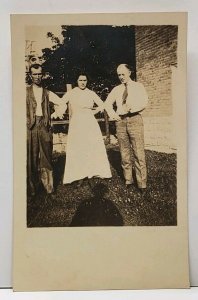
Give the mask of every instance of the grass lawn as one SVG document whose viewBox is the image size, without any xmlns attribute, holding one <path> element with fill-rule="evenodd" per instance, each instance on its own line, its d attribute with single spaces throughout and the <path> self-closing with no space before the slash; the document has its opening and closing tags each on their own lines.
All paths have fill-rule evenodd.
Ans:
<svg viewBox="0 0 198 300">
<path fill-rule="evenodd" d="M 146 156 L 148 171 L 148 184 L 145 195 L 142 195 L 134 185 L 130 190 L 125 188 L 121 167 L 119 150 L 115 147 L 107 149 L 113 177 L 105 180 L 97 179 L 92 179 L 92 188 L 86 181 L 81 187 L 77 188 L 75 183 L 67 185 L 62 185 L 62 178 L 64 170 L 65 160 L 65 154 L 54 153 L 53 164 L 54 162 L 54 178 L 56 190 L 54 199 L 50 199 L 43 190 L 34 198 L 27 198 L 27 227 L 54 227 L 77 226 L 162 226 L 177 225 L 177 209 L 176 154 L 159 153 L 154 151 L 146 150 Z"/>
</svg>

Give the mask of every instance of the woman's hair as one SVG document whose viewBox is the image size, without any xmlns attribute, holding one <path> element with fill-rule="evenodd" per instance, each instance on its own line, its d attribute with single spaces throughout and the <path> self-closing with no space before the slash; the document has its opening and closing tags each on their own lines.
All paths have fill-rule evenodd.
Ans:
<svg viewBox="0 0 198 300">
<path fill-rule="evenodd" d="M 76 78 L 76 80 L 77 82 L 80 76 L 85 76 L 87 79 L 88 82 L 88 77 L 86 73 L 84 72 L 79 72 Z"/>
</svg>

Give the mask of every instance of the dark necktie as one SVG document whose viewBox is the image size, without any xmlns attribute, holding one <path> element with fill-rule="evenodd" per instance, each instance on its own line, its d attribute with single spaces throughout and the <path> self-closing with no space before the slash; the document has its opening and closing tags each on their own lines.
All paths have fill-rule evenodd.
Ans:
<svg viewBox="0 0 198 300">
<path fill-rule="evenodd" d="M 127 84 L 125 84 L 125 88 L 122 96 L 122 103 L 123 105 L 126 104 L 126 100 L 128 96 Z"/>
</svg>

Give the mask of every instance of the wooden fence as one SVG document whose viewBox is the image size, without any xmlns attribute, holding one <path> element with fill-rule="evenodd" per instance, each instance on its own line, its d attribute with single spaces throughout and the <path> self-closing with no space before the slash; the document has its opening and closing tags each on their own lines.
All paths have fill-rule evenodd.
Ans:
<svg viewBox="0 0 198 300">
<path fill-rule="evenodd" d="M 105 111 L 102 113 L 98 113 L 96 117 L 96 120 L 100 123 L 104 123 L 104 134 L 106 137 L 106 141 L 109 142 L 110 142 L 110 122 L 108 116 L 106 112 Z M 65 119 L 62 120 L 52 119 L 52 123 L 51 121 L 53 127 L 59 125 L 64 126 L 62 125 L 68 126 L 69 124 L 69 111 L 67 111 L 65 115 Z"/>
</svg>

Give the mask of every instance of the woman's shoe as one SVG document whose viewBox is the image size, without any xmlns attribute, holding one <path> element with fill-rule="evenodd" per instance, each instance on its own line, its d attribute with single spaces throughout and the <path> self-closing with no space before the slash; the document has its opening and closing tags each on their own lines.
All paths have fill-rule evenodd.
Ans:
<svg viewBox="0 0 198 300">
<path fill-rule="evenodd" d="M 93 179 L 93 178 L 89 179 L 88 178 L 88 183 L 90 188 L 93 189 L 95 187 L 95 183 Z"/>
<path fill-rule="evenodd" d="M 78 181 L 76 185 L 77 188 L 83 187 L 82 186 L 84 182 L 84 180 L 82 179 Z"/>
</svg>

